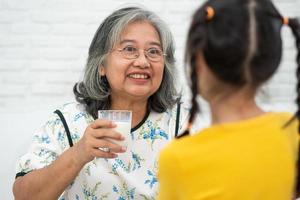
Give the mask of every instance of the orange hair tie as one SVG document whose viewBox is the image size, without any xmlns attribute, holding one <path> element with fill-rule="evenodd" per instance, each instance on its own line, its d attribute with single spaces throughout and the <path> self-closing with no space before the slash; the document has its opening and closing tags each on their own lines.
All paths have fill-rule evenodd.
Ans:
<svg viewBox="0 0 300 200">
<path fill-rule="evenodd" d="M 289 25 L 289 18 L 287 17 L 283 17 L 283 19 L 282 20 L 284 25 Z"/>
<path fill-rule="evenodd" d="M 207 7 L 206 8 L 206 19 L 209 20 L 210 20 L 214 17 L 215 13 L 214 9 L 210 6 L 209 6 Z"/>
</svg>

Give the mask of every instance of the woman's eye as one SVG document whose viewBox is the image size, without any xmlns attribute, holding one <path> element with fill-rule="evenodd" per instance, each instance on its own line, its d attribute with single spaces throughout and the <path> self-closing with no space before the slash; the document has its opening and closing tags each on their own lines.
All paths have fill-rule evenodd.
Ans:
<svg viewBox="0 0 300 200">
<path fill-rule="evenodd" d="M 125 47 L 124 46 L 123 51 L 130 52 L 136 52 L 136 48 L 131 46 L 126 46 L 128 47 Z"/>
<path fill-rule="evenodd" d="M 161 50 L 160 52 L 160 50 L 155 48 L 150 48 L 152 49 L 148 49 L 148 52 L 151 54 L 156 55 L 160 55 Z"/>
</svg>

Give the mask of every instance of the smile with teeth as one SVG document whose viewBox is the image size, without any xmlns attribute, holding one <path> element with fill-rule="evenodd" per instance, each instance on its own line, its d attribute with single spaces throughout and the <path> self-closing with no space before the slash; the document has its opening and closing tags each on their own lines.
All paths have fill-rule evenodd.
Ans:
<svg viewBox="0 0 300 200">
<path fill-rule="evenodd" d="M 136 79 L 149 79 L 150 78 L 149 75 L 145 74 L 129 74 L 128 77 Z"/>
</svg>

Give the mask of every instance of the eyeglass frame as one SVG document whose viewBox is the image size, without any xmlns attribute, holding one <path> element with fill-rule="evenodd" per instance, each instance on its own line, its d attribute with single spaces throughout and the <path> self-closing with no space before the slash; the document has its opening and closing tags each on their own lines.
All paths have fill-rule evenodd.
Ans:
<svg viewBox="0 0 300 200">
<path fill-rule="evenodd" d="M 164 57 L 168 55 L 166 54 L 162 51 L 162 50 L 158 48 L 154 48 L 152 47 L 146 50 L 144 49 L 139 49 L 134 47 L 132 48 L 135 48 L 137 51 L 136 50 L 137 54 L 133 56 L 135 57 L 129 58 L 131 57 L 126 57 L 126 55 L 124 53 L 124 49 L 129 46 L 125 46 L 127 47 L 115 49 L 111 49 L 114 51 L 115 50 L 121 53 L 123 57 L 130 60 L 137 59 L 140 55 L 140 50 L 143 50 L 145 56 L 149 61 L 154 62 L 158 62 L 161 60 L 151 60 L 154 58 L 151 58 L 151 57 L 146 54 L 148 54 L 148 50 L 153 49 L 160 51 L 162 54 L 163 55 L 159 58 L 164 58 Z"/>
</svg>

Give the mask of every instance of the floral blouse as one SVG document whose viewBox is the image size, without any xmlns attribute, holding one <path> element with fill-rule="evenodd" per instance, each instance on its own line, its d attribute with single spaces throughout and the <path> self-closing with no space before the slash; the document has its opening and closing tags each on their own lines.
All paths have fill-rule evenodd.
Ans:
<svg viewBox="0 0 300 200">
<path fill-rule="evenodd" d="M 156 175 L 157 171 L 157 161 L 160 150 L 174 137 L 175 129 L 177 108 L 175 106 L 173 110 L 169 110 L 163 113 L 150 112 L 145 118 L 141 124 L 131 130 L 131 140 L 128 141 L 127 152 L 119 154 L 117 158 L 111 159 L 96 158 L 92 161 L 86 164 L 72 183 L 68 186 L 58 200 L 116 200 L 129 200 L 134 199 L 151 200 L 156 198 L 158 190 L 158 184 Z M 33 137 L 33 141 L 28 152 L 19 159 L 16 171 L 17 175 L 23 175 L 33 170 L 42 168 L 50 164 L 55 160 L 66 150 L 70 148 L 64 127 L 58 115 L 54 113 L 45 124 Z M 70 130 L 72 140 L 75 144 L 81 138 L 86 128 L 94 119 L 87 113 L 82 105 L 76 102 L 65 104 L 59 109 L 63 114 Z M 187 118 L 187 110 L 182 108 L 180 113 L 179 128 Z"/>
</svg>

